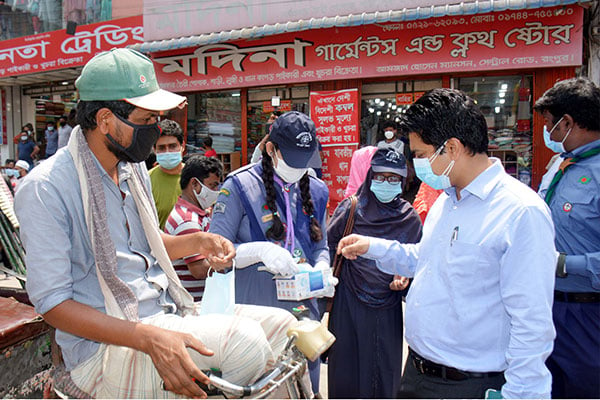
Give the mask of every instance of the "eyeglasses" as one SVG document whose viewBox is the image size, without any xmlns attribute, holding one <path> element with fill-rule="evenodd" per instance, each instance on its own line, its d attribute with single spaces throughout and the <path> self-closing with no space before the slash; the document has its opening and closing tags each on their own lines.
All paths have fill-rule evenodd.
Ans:
<svg viewBox="0 0 600 400">
<path fill-rule="evenodd" d="M 400 176 L 394 175 L 386 176 L 382 174 L 376 174 L 373 176 L 373 180 L 379 183 L 383 183 L 385 181 L 389 182 L 390 184 L 395 185 L 399 184 L 401 182 L 401 178 Z"/>
</svg>

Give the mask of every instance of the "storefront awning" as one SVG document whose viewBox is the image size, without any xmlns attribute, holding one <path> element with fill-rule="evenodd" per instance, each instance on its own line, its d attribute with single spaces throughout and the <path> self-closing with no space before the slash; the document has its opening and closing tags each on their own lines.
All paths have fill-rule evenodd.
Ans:
<svg viewBox="0 0 600 400">
<path fill-rule="evenodd" d="M 129 47 L 145 53 L 164 51 L 226 42 L 234 40 L 254 39 L 284 33 L 335 27 L 344 27 L 365 25 L 377 23 L 398 22 L 419 20 L 437 17 L 471 15 L 510 10 L 532 9 L 568 5 L 577 3 L 582 4 L 589 3 L 591 0 L 486 0 L 482 1 L 477 0 L 473 1 L 434 6 L 427 6 L 397 10 L 382 11 L 352 15 L 317 18 L 266 25 L 200 35 L 134 44 Z"/>
<path fill-rule="evenodd" d="M 39 73 L 27 74 L 16 76 L 0 77 L 0 86 L 15 86 L 38 85 L 36 86 L 45 85 L 50 85 L 54 82 L 67 82 L 65 85 L 72 83 L 80 74 L 82 67 L 75 67 L 73 68 L 65 68 L 65 69 Z"/>
</svg>

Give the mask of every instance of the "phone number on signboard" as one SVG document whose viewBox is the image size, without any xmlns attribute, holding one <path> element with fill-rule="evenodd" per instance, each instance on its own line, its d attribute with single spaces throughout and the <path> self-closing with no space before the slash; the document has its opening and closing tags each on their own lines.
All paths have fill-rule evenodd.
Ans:
<svg viewBox="0 0 600 400">
<path fill-rule="evenodd" d="M 566 9 L 541 10 L 529 11 L 521 11 L 509 14 L 499 14 L 497 17 L 499 21 L 509 21 L 522 20 L 532 18 L 548 18 L 557 16 L 572 15 L 574 12 L 573 8 Z"/>
<path fill-rule="evenodd" d="M 492 14 L 476 15 L 469 18 L 443 18 L 431 20 L 424 20 L 396 24 L 388 26 L 390 30 L 415 29 L 426 29 L 432 27 L 438 28 L 469 24 L 479 24 L 488 22 L 503 21 L 514 21 L 538 18 L 548 18 L 558 16 L 571 15 L 575 12 L 573 8 L 554 9 L 529 11 L 520 11 L 512 13 L 503 13 L 496 15 Z"/>
</svg>

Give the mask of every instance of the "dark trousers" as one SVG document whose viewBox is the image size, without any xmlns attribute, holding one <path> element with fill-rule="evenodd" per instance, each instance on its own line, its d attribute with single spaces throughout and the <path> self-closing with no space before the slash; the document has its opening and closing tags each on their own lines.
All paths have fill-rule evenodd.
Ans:
<svg viewBox="0 0 600 400">
<path fill-rule="evenodd" d="M 336 337 L 336 341 L 329 350 L 328 367 L 328 399 L 359 398 L 364 399 L 373 398 L 394 398 L 400 386 L 403 337 L 402 332 L 402 303 L 390 308 L 378 309 L 370 307 L 361 302 L 342 280 L 336 288 L 336 294 L 329 321 L 329 328 Z"/>
<path fill-rule="evenodd" d="M 452 380 L 420 373 L 415 367 L 409 354 L 405 367 L 397 397 L 402 398 L 444 398 L 448 399 L 461 398 L 478 398 L 483 399 L 487 389 L 491 389 L 500 390 L 505 381 L 504 375 L 502 374 L 492 377 L 470 378 L 460 381 L 456 381 Z"/>
<path fill-rule="evenodd" d="M 600 303 L 582 303 L 555 301 L 553 308 L 553 316 L 555 328 L 557 333 L 553 352 L 546 363 L 552 375 L 552 398 L 600 398 Z"/>
</svg>

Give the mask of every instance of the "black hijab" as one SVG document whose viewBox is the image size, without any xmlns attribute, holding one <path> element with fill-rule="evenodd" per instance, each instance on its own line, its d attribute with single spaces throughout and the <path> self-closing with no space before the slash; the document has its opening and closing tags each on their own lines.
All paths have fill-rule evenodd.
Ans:
<svg viewBox="0 0 600 400">
<path fill-rule="evenodd" d="M 355 220 L 352 233 L 398 241 L 402 243 L 417 243 L 421 237 L 422 224 L 413 207 L 399 195 L 389 203 L 381 203 L 370 189 L 372 178 L 374 174 L 371 167 L 364 181 L 357 193 L 358 200 L 355 212 Z M 355 260 L 345 260 L 342 267 L 341 280 L 361 301 L 374 308 L 387 308 L 397 305 L 401 300 L 401 292 L 389 290 L 389 283 L 393 280 L 393 275 L 386 274 L 378 269 L 374 261 L 359 257 Z M 351 202 L 346 198 L 340 205 L 333 215 L 328 232 L 329 245 L 332 258 L 345 226 Z"/>
</svg>

